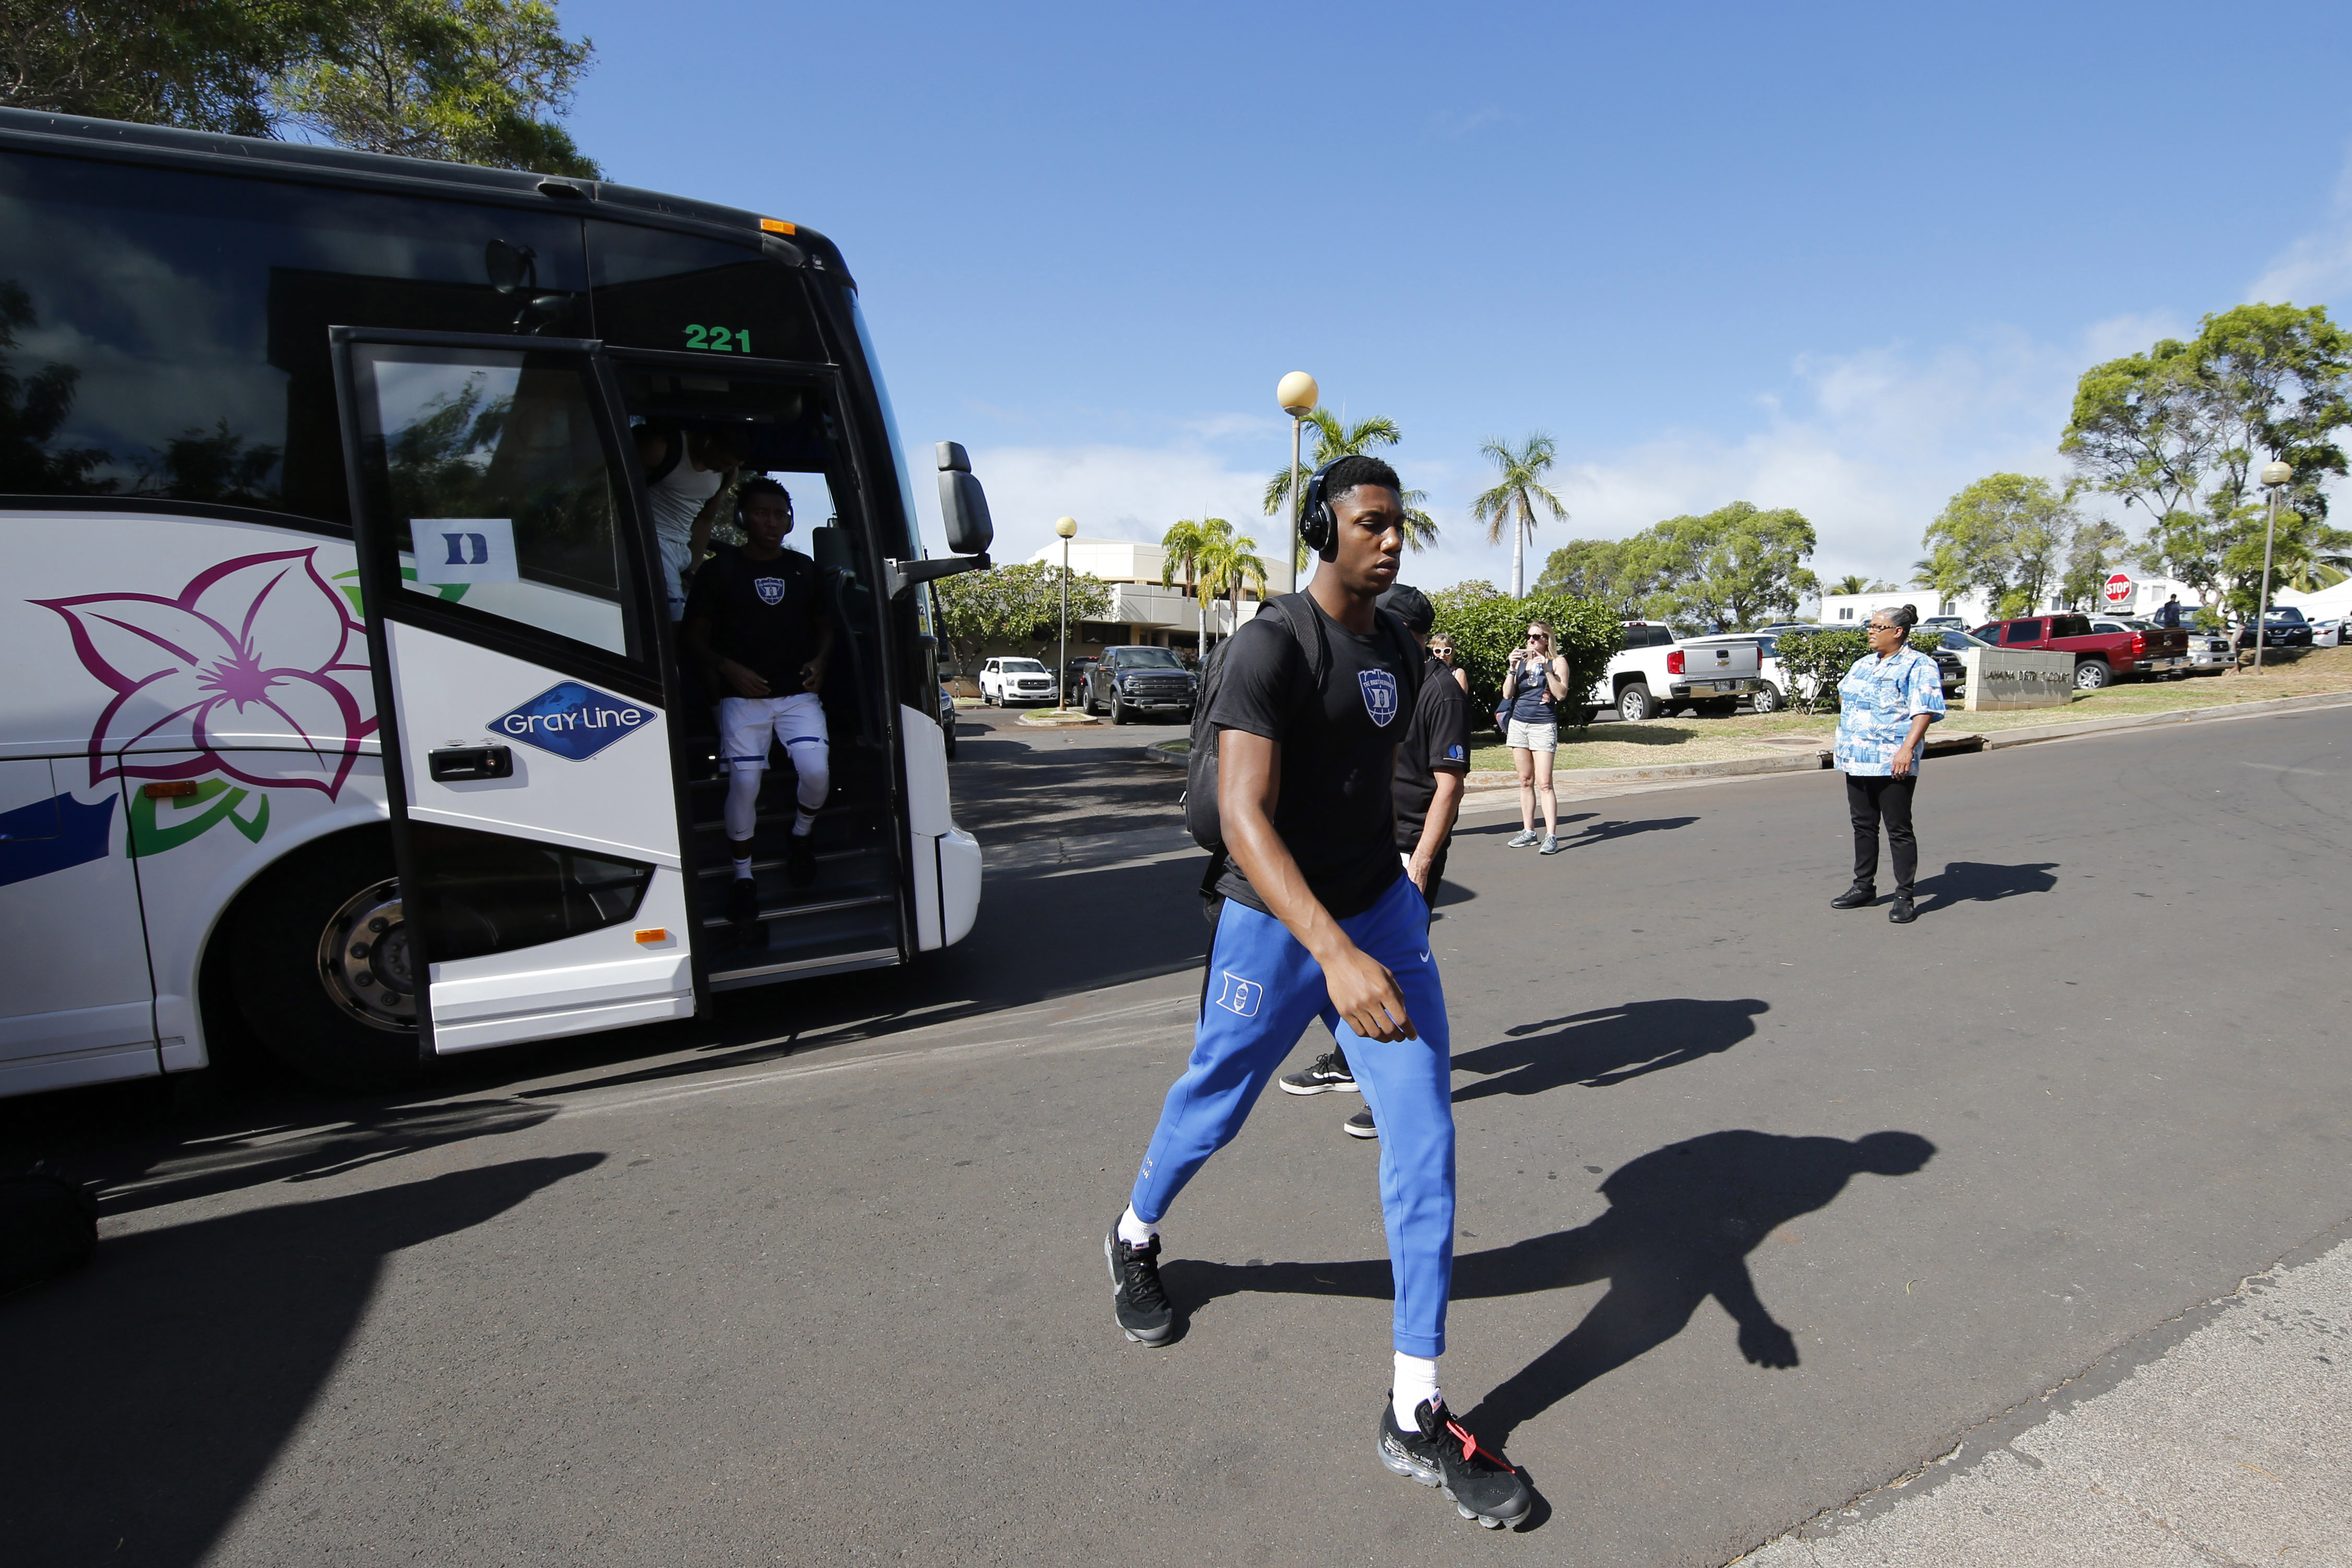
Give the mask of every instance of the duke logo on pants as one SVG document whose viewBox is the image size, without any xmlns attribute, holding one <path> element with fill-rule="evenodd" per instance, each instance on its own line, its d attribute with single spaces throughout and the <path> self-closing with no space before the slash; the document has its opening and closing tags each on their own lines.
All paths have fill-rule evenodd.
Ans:
<svg viewBox="0 0 2352 1568">
<path fill-rule="evenodd" d="M 1396 715 L 1398 709 L 1398 687 L 1394 674 L 1385 670 L 1364 670 L 1359 672 L 1359 679 L 1368 711 L 1378 726 L 1386 727 Z"/>
<path fill-rule="evenodd" d="M 1221 977 L 1223 985 L 1215 999 L 1216 1005 L 1242 1017 L 1251 1017 L 1257 1014 L 1265 992 L 1261 984 L 1243 979 L 1225 971 Z"/>
</svg>

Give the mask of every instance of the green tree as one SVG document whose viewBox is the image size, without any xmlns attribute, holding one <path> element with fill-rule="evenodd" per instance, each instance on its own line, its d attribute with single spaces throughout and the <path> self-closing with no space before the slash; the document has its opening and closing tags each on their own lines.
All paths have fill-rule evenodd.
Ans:
<svg viewBox="0 0 2352 1568">
<path fill-rule="evenodd" d="M 1349 426 L 1326 409 L 1317 408 L 1306 417 L 1314 436 L 1312 455 L 1302 458 L 1307 473 L 1345 456 L 1377 456 L 1377 449 L 1397 445 L 1402 437 L 1394 421 L 1382 416 L 1370 416 Z M 1402 532 L 1407 548 L 1421 552 L 1436 540 L 1439 527 L 1425 509 L 1426 491 L 1407 489 L 1400 497 L 1404 511 Z M 1263 496 L 1264 513 L 1268 516 L 1279 515 L 1291 496 L 1293 472 L 1287 466 L 1270 478 Z M 1309 554 L 1301 545 L 1294 563 L 1295 570 L 1304 571 Z"/>
<path fill-rule="evenodd" d="M 2004 606 L 2021 605 L 2020 614 L 2043 602 L 2046 590 L 2059 575 L 2059 562 L 2074 534 L 2078 519 L 2068 497 L 2042 478 L 1999 472 L 1974 482 L 1954 496 L 1926 531 L 1922 544 L 1930 553 L 1920 564 L 1921 581 L 1946 598 L 1957 598 L 1974 587 Z"/>
<path fill-rule="evenodd" d="M 1058 634 L 1065 569 L 1057 563 L 1032 562 L 939 578 L 932 584 L 938 632 L 946 641 L 959 676 L 972 661 L 985 658 L 988 646 L 1034 644 L 1040 655 Z M 1109 586 L 1088 574 L 1068 573 L 1068 613 L 1071 623 L 1108 615 L 1111 599 Z"/>
<path fill-rule="evenodd" d="M 1502 695 L 1510 650 L 1522 645 L 1527 626 L 1533 620 L 1545 620 L 1554 632 L 1554 649 L 1570 661 L 1570 701 L 1562 705 L 1570 722 L 1583 722 L 1582 699 L 1623 640 L 1619 616 L 1612 606 L 1594 599 L 1540 592 L 1522 597 L 1507 596 L 1482 582 L 1463 584 L 1432 595 L 1436 630 L 1453 637 L 1458 663 L 1467 673 L 1475 710 L 1489 713 Z"/>
<path fill-rule="evenodd" d="M 2116 523 L 2103 519 L 2085 521 L 2074 528 L 2058 595 L 2070 608 L 2090 611 L 2103 606 L 2104 584 L 2115 566 L 2120 563 L 2130 544 L 2126 532 Z"/>
<path fill-rule="evenodd" d="M 1498 543 L 1507 525 L 1512 531 L 1512 597 L 1518 598 L 1526 590 L 1525 552 L 1536 529 L 1538 506 L 1548 510 L 1555 521 L 1566 521 L 1568 510 L 1541 481 L 1556 459 L 1556 444 L 1547 434 L 1530 434 L 1517 451 L 1499 437 L 1483 443 L 1480 454 L 1497 467 L 1497 482 L 1472 501 L 1472 518 L 1486 525 L 1488 544 Z"/>
<path fill-rule="evenodd" d="M 1535 586 L 1535 592 L 1562 594 L 1604 603 L 1621 620 L 1643 617 L 1660 584 L 1662 559 L 1654 539 L 1643 533 L 1626 540 L 1576 540 L 1551 552 Z"/>
<path fill-rule="evenodd" d="M 272 83 L 271 100 L 289 121 L 345 145 L 373 152 L 596 178 L 600 172 L 551 117 L 564 112 L 594 52 L 592 41 L 563 37 L 554 7 L 543 0 L 355 0 L 343 32 L 318 55 L 299 63 Z"/>
<path fill-rule="evenodd" d="M 1182 570 L 1185 594 L 1195 598 L 1196 605 L 1198 646 L 1204 653 L 1208 645 L 1205 609 L 1206 598 L 1196 590 L 1197 570 L 1202 554 L 1213 540 L 1232 537 L 1231 522 L 1220 518 L 1205 518 L 1199 521 L 1181 520 L 1165 532 L 1160 544 L 1165 553 L 1161 585 L 1172 585 L 1178 570 Z"/>
<path fill-rule="evenodd" d="M 1802 598 L 1819 591 L 1818 578 L 1803 563 L 1817 546 L 1809 521 L 1792 508 L 1760 509 L 1747 501 L 1736 501 L 1706 514 L 1665 520 L 1649 531 L 1657 555 L 1666 565 L 1651 597 L 1653 608 L 1664 619 L 1715 627 L 1738 627 L 1759 624 L 1774 614 L 1792 614 Z"/>
<path fill-rule="evenodd" d="M 1860 574 L 1848 574 L 1824 585 L 1822 592 L 1833 595 L 1857 595 L 1874 591 L 1870 579 Z"/>
<path fill-rule="evenodd" d="M 1261 602 L 1267 595 L 1267 565 L 1257 553 L 1257 542 L 1246 536 L 1234 536 L 1229 531 L 1208 540 L 1202 547 L 1197 564 L 1203 597 L 1213 594 L 1228 599 L 1231 608 L 1231 624 L 1239 625 L 1238 609 L 1241 591 L 1245 584 L 1254 586 Z"/>
<path fill-rule="evenodd" d="M 0 104 L 257 136 L 274 136 L 289 126 L 362 150 L 592 177 L 598 172 L 554 120 L 563 112 L 593 53 L 590 41 L 565 38 L 549 0 L 110 0 L 68 5 L 47 0 L 0 0 Z"/>
</svg>

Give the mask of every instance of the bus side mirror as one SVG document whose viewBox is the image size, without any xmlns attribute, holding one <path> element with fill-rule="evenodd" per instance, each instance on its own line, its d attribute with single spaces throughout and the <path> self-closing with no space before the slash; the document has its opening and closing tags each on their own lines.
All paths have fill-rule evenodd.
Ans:
<svg viewBox="0 0 2352 1568">
<path fill-rule="evenodd" d="M 958 442 L 941 441 L 936 447 L 940 503 L 949 549 L 959 554 L 985 554 L 994 540 L 992 522 L 982 484 L 971 472 L 968 455 Z"/>
</svg>

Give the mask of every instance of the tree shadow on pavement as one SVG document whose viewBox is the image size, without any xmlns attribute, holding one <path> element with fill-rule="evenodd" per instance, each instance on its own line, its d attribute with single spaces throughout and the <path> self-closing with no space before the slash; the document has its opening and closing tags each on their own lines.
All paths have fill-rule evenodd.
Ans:
<svg viewBox="0 0 2352 1568">
<path fill-rule="evenodd" d="M 264 1208 L 103 1239 L 94 1263 L 76 1276 L 0 1303 L 0 1339 L 12 1347 L 7 1422 L 0 1429 L 0 1532 L 13 1562 L 186 1565 L 202 1560 L 311 1405 L 364 1315 L 389 1255 L 487 1222 L 554 1184 L 601 1163 L 602 1153 L 511 1162 L 342 1196 Z"/>
<path fill-rule="evenodd" d="M 1538 1094 L 1573 1083 L 1593 1088 L 1609 1087 L 1727 1050 L 1755 1034 L 1755 1017 L 1769 1008 L 1759 999 L 1712 1000 L 1670 998 L 1634 1003 L 1513 1027 L 1505 1041 L 1454 1057 L 1453 1067 L 1482 1075 L 1486 1080 L 1454 1091 L 1456 1104 L 1493 1096 Z"/>
<path fill-rule="evenodd" d="M 1986 863 L 1949 862 L 1941 875 L 1919 880 L 1916 885 L 1919 910 L 1923 913 L 1963 901 L 1995 901 L 2011 897 L 2053 891 L 2057 879 L 2053 874 L 2060 863 L 2049 862 L 2008 866 Z"/>
<path fill-rule="evenodd" d="M 1799 1364 L 1795 1339 L 1758 1299 L 1747 1256 L 1780 1226 L 1831 1204 L 1857 1173 L 1906 1176 L 1925 1167 L 1937 1147 L 1915 1132 L 1885 1131 L 1850 1141 L 1731 1130 L 1706 1134 L 1640 1155 L 1608 1177 L 1599 1189 L 1612 1206 L 1583 1226 L 1455 1258 L 1451 1295 L 1456 1300 L 1532 1294 L 1607 1280 L 1611 1288 L 1567 1335 L 1488 1393 L 1465 1420 L 1481 1436 L 1503 1446 L 1517 1427 L 1587 1384 L 1671 1340 L 1686 1326 L 1701 1303 L 1712 1296 L 1737 1325 L 1737 1343 L 1750 1364 L 1777 1370 Z M 1246 1291 L 1386 1299 L 1393 1294 L 1388 1261 L 1373 1260 L 1234 1266 L 1178 1258 L 1162 1266 L 1171 1300 L 1187 1316 L 1217 1297 Z"/>
</svg>

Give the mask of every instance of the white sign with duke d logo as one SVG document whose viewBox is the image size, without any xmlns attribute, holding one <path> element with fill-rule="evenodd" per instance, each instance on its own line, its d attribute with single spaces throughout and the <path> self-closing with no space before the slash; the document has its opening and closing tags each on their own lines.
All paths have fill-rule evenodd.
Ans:
<svg viewBox="0 0 2352 1568">
<path fill-rule="evenodd" d="M 509 519 L 419 519 L 412 522 L 416 578 L 420 583 L 433 584 L 516 583 L 519 575 L 512 521 Z"/>
</svg>

